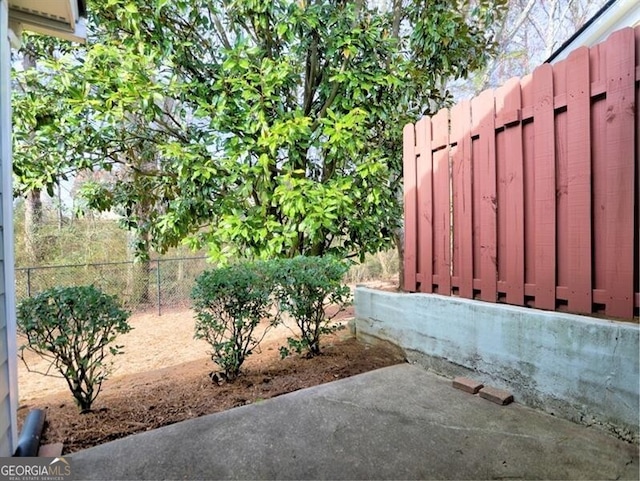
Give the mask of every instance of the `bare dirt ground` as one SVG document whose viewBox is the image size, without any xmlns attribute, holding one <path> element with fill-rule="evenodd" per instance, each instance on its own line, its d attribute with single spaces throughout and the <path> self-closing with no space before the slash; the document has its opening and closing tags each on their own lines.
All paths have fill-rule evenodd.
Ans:
<svg viewBox="0 0 640 481">
<path fill-rule="evenodd" d="M 189 309 L 164 312 L 160 317 L 154 312 L 133 315 L 130 321 L 134 329 L 118 339 L 118 344 L 123 344 L 125 353 L 115 358 L 113 375 L 105 383 L 91 413 L 80 414 L 63 379 L 47 377 L 28 371 L 22 362 L 19 367 L 20 408 L 17 415 L 21 421 L 32 408 L 45 408 L 47 418 L 42 443 L 63 442 L 65 454 L 142 431 L 238 406 L 257 402 L 286 393 L 402 362 L 403 353 L 389 345 L 365 346 L 354 339 L 346 328 L 322 339 L 323 355 L 310 359 L 294 355 L 281 361 L 278 347 L 284 345 L 291 331 L 283 326 L 269 331 L 259 350 L 248 358 L 243 367 L 245 372 L 235 383 L 219 385 L 211 381 L 209 374 L 216 369 L 208 354 L 208 344 L 194 339 L 194 315 Z M 47 364 L 28 352 L 25 357 L 31 370 L 46 371 Z M 353 307 L 337 316 L 344 326 L 353 315 Z"/>
</svg>

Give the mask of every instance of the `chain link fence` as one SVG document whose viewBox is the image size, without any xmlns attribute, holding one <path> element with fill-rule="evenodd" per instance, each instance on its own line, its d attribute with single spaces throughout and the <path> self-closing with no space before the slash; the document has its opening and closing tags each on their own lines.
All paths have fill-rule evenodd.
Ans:
<svg viewBox="0 0 640 481">
<path fill-rule="evenodd" d="M 18 302 L 25 298 L 33 296 L 47 289 L 58 286 L 66 287 L 92 284 L 109 294 L 117 296 L 130 311 L 140 311 L 155 308 L 160 316 L 163 308 L 187 307 L 191 305 L 190 294 L 196 277 L 202 272 L 212 266 L 206 262 L 206 257 L 190 257 L 188 258 L 176 258 L 158 259 L 147 262 L 123 262 L 33 267 L 16 268 L 16 297 Z"/>
</svg>

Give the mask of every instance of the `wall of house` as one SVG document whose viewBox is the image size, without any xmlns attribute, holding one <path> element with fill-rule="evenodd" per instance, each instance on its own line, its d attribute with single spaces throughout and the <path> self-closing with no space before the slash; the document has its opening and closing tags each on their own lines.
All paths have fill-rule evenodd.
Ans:
<svg viewBox="0 0 640 481">
<path fill-rule="evenodd" d="M 357 336 L 363 340 L 380 339 L 390 341 L 404 349 L 408 359 L 446 376 L 464 375 L 513 392 L 516 401 L 580 423 L 599 426 L 619 437 L 636 443 L 640 441 L 639 429 L 640 329 L 637 324 L 609 321 L 569 314 L 428 294 L 393 293 L 358 287 L 355 294 L 355 328 Z"/>
<path fill-rule="evenodd" d="M 10 50 L 8 34 L 8 8 L 6 0 L 0 0 L 0 202 L 0 373 L 0 456 L 12 456 L 17 443 L 17 422 L 16 415 L 18 398 L 17 381 L 16 333 L 15 312 L 12 212 L 12 208 L 10 122 L 11 117 L 10 100 Z"/>
<path fill-rule="evenodd" d="M 612 33 L 624 27 L 634 27 L 640 24 L 640 3 L 636 0 L 618 0 L 611 5 L 588 25 L 580 30 L 568 41 L 557 50 L 549 61 L 555 63 L 564 59 L 575 49 L 584 46 L 592 46 L 603 41 Z"/>
</svg>

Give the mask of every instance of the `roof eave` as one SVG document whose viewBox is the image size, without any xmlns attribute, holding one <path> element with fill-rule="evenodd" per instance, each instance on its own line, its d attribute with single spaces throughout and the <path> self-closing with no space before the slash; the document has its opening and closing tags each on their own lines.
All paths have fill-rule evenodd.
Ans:
<svg viewBox="0 0 640 481">
<path fill-rule="evenodd" d="M 640 21 L 640 3 L 636 0 L 609 0 L 596 14 L 577 31 L 544 62 L 547 63 L 554 63 L 564 59 L 575 49 L 581 46 L 592 46 L 605 40 L 610 34 L 624 26 L 633 26 Z"/>
<path fill-rule="evenodd" d="M 53 18 L 44 14 L 39 14 L 34 10 L 29 11 L 28 8 L 20 9 L 20 0 L 10 1 L 9 16 L 10 27 L 16 37 L 19 38 L 22 30 L 26 30 L 75 42 L 82 43 L 86 41 L 86 9 L 84 0 L 66 0 L 68 4 L 65 15 Z"/>
</svg>

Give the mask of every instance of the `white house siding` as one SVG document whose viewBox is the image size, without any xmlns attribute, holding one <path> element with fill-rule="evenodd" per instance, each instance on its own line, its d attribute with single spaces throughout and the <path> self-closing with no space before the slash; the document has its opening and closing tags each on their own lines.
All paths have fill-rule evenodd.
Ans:
<svg viewBox="0 0 640 481">
<path fill-rule="evenodd" d="M 560 61 L 566 59 L 571 52 L 579 47 L 584 46 L 591 47 L 606 40 L 611 33 L 626 27 L 634 27 L 640 24 L 640 2 L 637 0 L 616 0 L 588 25 L 584 27 L 574 35 L 574 38 L 568 41 L 559 48 L 553 55 L 549 63 L 555 63 Z"/>
<path fill-rule="evenodd" d="M 13 242 L 11 158 L 10 127 L 11 116 L 10 101 L 10 50 L 8 34 L 8 9 L 7 0 L 0 0 L 0 233 L 0 400 L 0 456 L 11 456 L 15 450 L 17 442 L 17 421 L 16 417 L 18 397 L 17 375 L 15 300 Z"/>
</svg>

